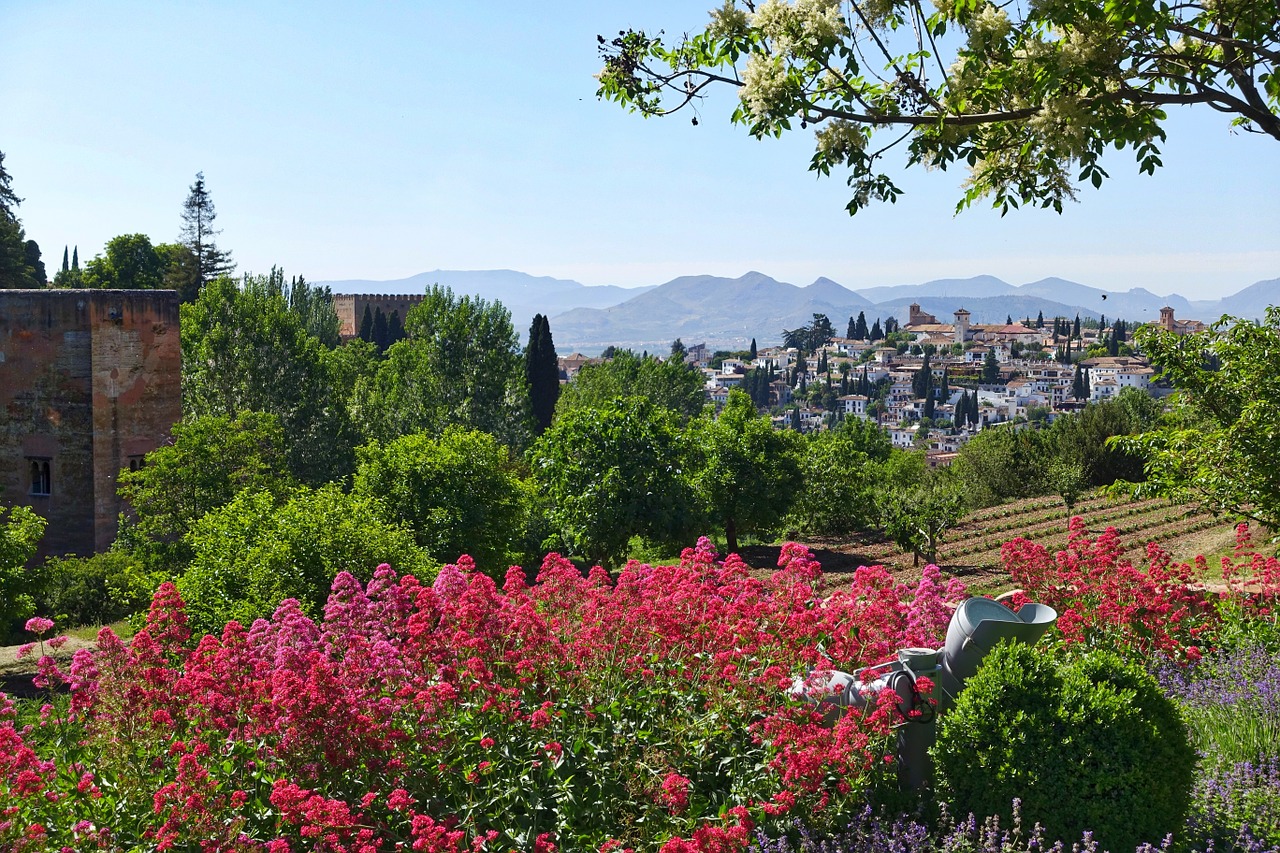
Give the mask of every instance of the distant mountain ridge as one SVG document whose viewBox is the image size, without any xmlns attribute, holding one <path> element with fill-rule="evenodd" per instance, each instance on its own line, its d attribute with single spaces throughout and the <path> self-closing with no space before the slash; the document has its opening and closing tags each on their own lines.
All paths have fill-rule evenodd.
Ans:
<svg viewBox="0 0 1280 853">
<path fill-rule="evenodd" d="M 1015 286 L 988 274 L 965 279 L 939 279 L 919 284 L 850 289 L 824 276 L 805 287 L 779 281 L 755 270 L 736 278 L 701 275 L 680 277 L 657 286 L 631 288 L 583 285 L 575 281 L 534 276 L 511 270 L 465 271 L 437 270 L 394 281 L 357 280 L 320 282 L 338 293 L 420 293 L 435 283 L 501 303 L 510 309 L 518 332 L 525 332 L 534 313 L 548 314 L 558 352 L 596 353 L 611 345 L 665 353 L 674 339 L 681 338 L 686 345 L 704 342 L 715 348 L 745 349 L 753 337 L 760 347 L 780 342 L 783 330 L 807 324 L 815 313 L 828 314 L 840 335 L 850 317 L 864 311 L 868 322 L 893 316 L 905 323 L 909 304 L 916 303 L 943 323 L 952 322 L 955 310 L 965 307 L 974 323 L 1002 323 L 1007 318 L 1068 316 L 1120 318 L 1140 322 L 1156 319 L 1164 305 L 1174 308 L 1175 316 L 1213 322 L 1224 314 L 1260 319 L 1268 305 L 1280 303 L 1280 278 L 1260 281 L 1222 299 L 1190 301 L 1175 293 L 1162 297 L 1142 288 L 1113 292 L 1054 277 Z"/>
</svg>

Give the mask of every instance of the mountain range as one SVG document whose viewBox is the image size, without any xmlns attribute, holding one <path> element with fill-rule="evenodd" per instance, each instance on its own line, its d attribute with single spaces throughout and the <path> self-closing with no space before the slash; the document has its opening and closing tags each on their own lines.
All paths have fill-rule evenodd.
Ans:
<svg viewBox="0 0 1280 853">
<path fill-rule="evenodd" d="M 535 312 L 549 315 L 557 351 L 594 354 L 611 345 L 664 353 L 676 337 L 688 345 L 704 342 L 713 348 L 742 349 L 754 338 L 760 346 L 779 343 L 783 330 L 807 324 L 816 312 L 829 315 L 839 335 L 850 317 L 864 312 L 869 323 L 892 316 L 905 323 L 909 304 L 916 303 L 945 324 L 961 306 L 970 312 L 972 323 L 1001 323 L 1008 317 L 1106 317 L 1142 322 L 1156 319 L 1162 306 L 1173 307 L 1176 317 L 1211 322 L 1224 314 L 1260 320 L 1269 305 L 1280 304 L 1280 278 L 1257 282 L 1224 299 L 1191 301 L 1177 294 L 1161 296 L 1141 288 L 1113 292 L 1054 277 L 1015 286 L 992 276 L 934 280 L 919 284 L 850 289 L 824 276 L 803 287 L 776 280 L 758 271 L 734 279 L 704 275 L 679 277 L 661 285 L 631 288 L 584 285 L 576 281 L 534 276 L 511 270 L 465 271 L 437 270 L 394 281 L 355 280 L 316 282 L 338 293 L 420 293 L 433 283 L 447 286 L 458 292 L 501 302 L 511 311 L 517 330 L 526 330 Z"/>
</svg>

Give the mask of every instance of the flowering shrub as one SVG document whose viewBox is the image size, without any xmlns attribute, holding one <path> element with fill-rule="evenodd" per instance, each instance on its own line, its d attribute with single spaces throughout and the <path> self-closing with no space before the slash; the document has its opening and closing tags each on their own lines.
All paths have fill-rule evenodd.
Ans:
<svg viewBox="0 0 1280 853">
<path fill-rule="evenodd" d="M 1049 605 L 1059 611 L 1057 626 L 1064 641 L 1142 652 L 1159 650 L 1175 658 L 1196 660 L 1201 654 L 1201 635 L 1212 625 L 1215 610 L 1204 592 L 1193 587 L 1197 577 L 1189 565 L 1174 563 L 1159 547 L 1149 543 L 1146 550 L 1147 567 L 1139 568 L 1123 558 L 1125 550 L 1115 529 L 1110 527 L 1095 539 L 1090 537 L 1080 517 L 1071 518 L 1068 548 L 1053 555 L 1044 547 L 1018 537 L 1002 546 L 1002 565 L 1031 598 Z"/>
<path fill-rule="evenodd" d="M 287 599 L 269 620 L 228 624 L 219 636 L 190 637 L 184 604 L 171 584 L 158 590 L 143 630 L 127 646 L 104 628 L 95 653 L 79 652 L 65 675 L 49 660 L 41 672 L 71 685 L 69 708 L 47 708 L 39 725 L 19 727 L 10 703 L 0 708 L 0 846 L 14 850 L 152 848 L 289 851 L 658 850 L 669 853 L 743 850 L 755 829 L 781 833 L 795 817 L 820 827 L 861 798 L 885 767 L 897 700 L 879 702 L 867 715 L 851 708 L 829 729 L 815 708 L 785 698 L 794 675 L 812 668 L 876 663 L 903 645 L 938 645 L 949 615 L 942 601 L 965 593 L 930 566 L 918 588 L 897 584 L 882 567 L 860 568 L 848 586 L 830 591 L 813 556 L 800 546 L 784 546 L 777 573 L 768 582 L 752 579 L 737 556 L 720 561 L 705 538 L 673 567 L 630 563 L 614 581 L 597 567 L 585 578 L 564 558 L 549 554 L 534 586 L 515 568 L 500 588 L 464 557 L 426 586 L 383 565 L 366 587 L 344 572 L 337 577 L 319 623 Z"/>
</svg>

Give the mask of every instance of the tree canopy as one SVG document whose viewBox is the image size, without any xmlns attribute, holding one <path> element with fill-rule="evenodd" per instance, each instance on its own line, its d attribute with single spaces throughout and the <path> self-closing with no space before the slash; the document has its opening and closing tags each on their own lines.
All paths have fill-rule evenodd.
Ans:
<svg viewBox="0 0 1280 853">
<path fill-rule="evenodd" d="M 599 41 L 604 63 L 597 95 L 649 116 L 669 115 L 701 100 L 711 88 L 735 87 L 740 99 L 732 118 L 757 138 L 781 135 L 795 126 L 817 128 L 811 169 L 821 174 L 847 168 L 852 195 L 846 209 L 855 214 L 873 201 L 895 201 L 901 190 L 883 169 L 884 155 L 901 146 L 907 164 L 943 169 L 962 164 L 969 172 L 958 210 L 988 195 L 1002 211 L 1025 204 L 1061 209 L 1083 181 L 1098 186 L 1108 176 L 1100 162 L 1106 148 L 1131 149 L 1142 173 L 1158 168 L 1167 106 L 1201 104 L 1228 115 L 1236 127 L 1280 139 L 1280 6 L 1273 0 L 1052 0 L 1027 4 L 1001 4 L 983 0 L 768 0 L 725 0 L 704 29 L 667 44 L 661 36 L 628 30 Z"/>
<path fill-rule="evenodd" d="M 1199 501 L 1216 510 L 1224 510 L 1265 524 L 1273 531 L 1280 530 L 1280 414 L 1274 402 L 1280 398 L 1280 307 L 1268 307 L 1264 323 L 1225 318 L 1199 334 L 1180 336 L 1149 325 L 1139 329 L 1135 338 L 1177 390 L 1170 426 L 1112 440 L 1111 444 L 1144 457 L 1146 482 L 1136 489 L 1141 493 L 1161 494 L 1175 499 Z"/>
</svg>

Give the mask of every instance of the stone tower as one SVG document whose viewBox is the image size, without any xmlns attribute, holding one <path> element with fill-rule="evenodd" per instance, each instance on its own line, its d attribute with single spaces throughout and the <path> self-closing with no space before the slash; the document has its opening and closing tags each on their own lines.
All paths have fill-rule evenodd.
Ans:
<svg viewBox="0 0 1280 853">
<path fill-rule="evenodd" d="M 959 308 L 954 314 L 955 320 L 954 332 L 955 334 L 955 343 L 962 344 L 968 339 L 970 312 L 963 308 Z"/>
</svg>

